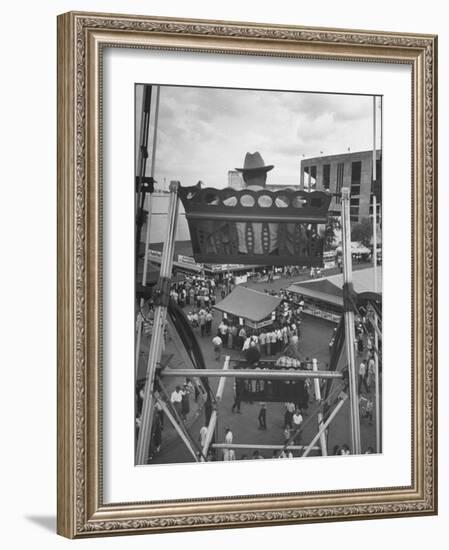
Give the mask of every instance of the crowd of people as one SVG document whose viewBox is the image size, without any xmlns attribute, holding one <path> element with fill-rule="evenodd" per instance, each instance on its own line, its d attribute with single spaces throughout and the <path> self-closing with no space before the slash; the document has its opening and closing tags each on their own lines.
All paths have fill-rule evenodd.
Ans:
<svg viewBox="0 0 449 550">
<path fill-rule="evenodd" d="M 235 352 L 249 364 L 254 365 L 265 358 L 277 358 L 276 366 L 291 368 L 290 364 L 278 364 L 279 361 L 296 361 L 295 368 L 311 368 L 311 359 L 300 358 L 299 345 L 304 304 L 304 297 L 285 290 L 264 289 L 267 294 L 280 297 L 282 301 L 276 312 L 276 317 L 272 324 L 257 330 L 242 324 L 240 319 L 230 316 L 222 318 L 218 324 L 214 322 L 214 305 L 229 294 L 235 286 L 235 279 L 229 274 L 223 279 L 202 273 L 201 275 L 186 275 L 183 280 L 172 282 L 170 290 L 171 297 L 185 312 L 189 324 L 201 338 L 209 338 L 213 346 L 216 360 L 220 361 L 224 349 Z M 275 428 L 270 420 L 266 402 L 261 402 L 254 418 L 255 428 L 263 431 L 275 429 L 279 431 L 279 445 L 301 445 L 301 428 L 313 391 L 313 385 L 311 379 L 306 379 L 302 399 L 284 402 L 284 423 Z M 357 319 L 356 328 L 359 363 L 359 386 L 361 418 L 373 423 L 374 400 L 372 393 L 375 369 L 373 335 L 367 332 L 367 323 L 362 319 Z M 265 458 L 291 458 L 302 455 L 303 451 L 281 450 L 270 452 L 257 450 L 237 456 L 234 448 L 215 449 L 211 446 L 206 460 L 239 460 Z M 197 402 L 199 389 L 187 378 L 185 383 L 175 387 L 169 397 L 170 404 L 184 423 L 189 419 L 192 395 Z M 152 447 L 156 454 L 161 447 L 164 413 L 156 404 L 156 416 Z M 236 391 L 238 385 L 235 380 L 233 411 L 242 414 L 241 402 Z M 349 446 L 345 445 L 334 449 L 333 454 L 350 454 Z M 207 431 L 207 426 L 202 426 L 198 443 L 202 448 Z M 228 428 L 224 437 L 224 443 L 233 443 L 233 432 Z M 276 272 L 272 270 L 265 273 L 268 278 L 276 276 Z M 284 275 L 292 274 L 287 265 L 283 270 Z M 320 276 L 319 270 L 314 270 L 312 277 Z M 366 452 L 373 452 L 370 447 Z"/>
<path fill-rule="evenodd" d="M 215 305 L 218 297 L 223 299 L 232 291 L 235 286 L 235 277 L 230 273 L 226 273 L 221 276 L 217 274 L 213 275 L 208 275 L 203 272 L 201 274 L 195 275 L 184 274 L 183 279 L 172 283 L 170 290 L 171 298 L 181 307 L 191 306 L 195 310 L 206 309 Z"/>
</svg>

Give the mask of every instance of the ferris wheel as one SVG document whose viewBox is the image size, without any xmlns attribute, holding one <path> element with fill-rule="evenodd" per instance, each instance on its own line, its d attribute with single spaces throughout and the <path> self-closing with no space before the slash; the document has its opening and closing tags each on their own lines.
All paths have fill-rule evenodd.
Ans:
<svg viewBox="0 0 449 550">
<path fill-rule="evenodd" d="M 194 258 L 199 263 L 242 263 L 250 265 L 298 266 L 321 267 L 323 262 L 325 231 L 332 194 L 327 191 L 244 189 L 239 190 L 207 188 L 200 185 L 185 187 L 177 181 L 170 182 L 167 230 L 156 284 L 148 284 L 149 247 L 151 230 L 151 199 L 154 189 L 155 158 L 160 90 L 158 86 L 144 85 L 136 179 L 136 268 L 142 264 L 142 279 L 138 283 L 136 346 L 136 379 L 138 374 L 146 305 L 152 304 L 151 337 L 144 373 L 137 381 L 141 389 L 141 411 L 136 450 L 136 464 L 147 464 L 155 419 L 155 411 L 159 409 L 165 413 L 195 461 L 206 461 L 211 444 L 220 449 L 220 444 L 213 442 L 219 413 L 218 407 L 226 380 L 285 382 L 302 384 L 309 379 L 313 381 L 317 405 L 315 411 L 299 429 L 303 430 L 306 424 L 316 422 L 316 435 L 302 449 L 302 456 L 306 456 L 317 447 L 321 454 L 327 454 L 325 435 L 344 404 L 349 400 L 350 412 L 350 437 L 353 453 L 360 454 L 361 448 L 358 379 L 355 362 L 356 318 L 360 320 L 360 330 L 373 335 L 373 349 L 376 367 L 376 404 L 380 401 L 378 387 L 381 337 L 381 296 L 375 292 L 360 294 L 353 287 L 350 224 L 350 196 L 348 187 L 341 190 L 341 209 L 343 261 L 343 314 L 335 334 L 330 363 L 327 370 L 320 369 L 315 362 L 311 371 L 279 368 L 231 367 L 230 357 L 226 356 L 221 369 L 209 369 L 200 347 L 184 313 L 170 297 L 179 204 L 183 205 L 188 223 Z M 175 376 L 192 377 L 205 396 L 205 417 L 207 432 L 202 447 L 192 436 L 168 396 L 166 380 Z M 170 369 L 162 361 L 164 332 L 168 329 L 181 358 L 182 369 Z M 147 169 L 151 112 L 154 116 L 152 151 L 149 175 Z M 279 455 L 294 446 L 297 432 L 276 449 Z M 210 378 L 219 378 L 218 389 L 213 393 Z M 380 450 L 380 433 L 376 433 L 377 445 Z M 249 443 L 245 448 L 257 448 Z"/>
</svg>

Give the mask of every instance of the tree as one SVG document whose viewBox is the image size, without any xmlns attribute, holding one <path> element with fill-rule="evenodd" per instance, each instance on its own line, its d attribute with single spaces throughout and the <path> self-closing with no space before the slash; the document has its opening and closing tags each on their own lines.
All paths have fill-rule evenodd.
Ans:
<svg viewBox="0 0 449 550">
<path fill-rule="evenodd" d="M 335 233 L 341 229 L 340 217 L 334 216 L 329 216 L 326 226 L 324 235 L 325 239 L 325 248 L 328 249 L 332 248 L 332 246 L 335 246 Z"/>
<path fill-rule="evenodd" d="M 351 241 L 357 241 L 368 247 L 371 245 L 372 234 L 372 224 L 369 218 L 362 218 L 359 223 L 354 224 L 351 228 Z"/>
</svg>

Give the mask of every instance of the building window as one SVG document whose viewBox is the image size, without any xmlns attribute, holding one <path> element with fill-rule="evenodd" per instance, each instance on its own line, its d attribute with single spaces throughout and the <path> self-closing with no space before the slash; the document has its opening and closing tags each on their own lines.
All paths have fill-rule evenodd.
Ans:
<svg viewBox="0 0 449 550">
<path fill-rule="evenodd" d="M 337 204 L 341 204 L 341 190 L 343 185 L 344 167 L 344 163 L 338 163 L 337 166 L 336 190 L 336 202 Z"/>
<path fill-rule="evenodd" d="M 317 167 L 315 166 L 309 166 L 304 168 L 304 183 L 303 187 L 308 190 L 311 191 L 311 190 L 316 188 L 316 181 Z"/>
<path fill-rule="evenodd" d="M 362 164 L 360 160 L 352 163 L 351 176 L 351 196 L 361 195 L 360 194 L 361 172 L 361 168 Z"/>
<path fill-rule="evenodd" d="M 376 223 L 379 224 L 380 222 L 381 205 L 378 201 L 377 204 L 377 210 Z M 371 200 L 369 208 L 369 213 L 371 220 L 373 216 L 373 210 L 372 197 L 372 193 L 371 195 Z"/>
<path fill-rule="evenodd" d="M 326 164 L 324 165 L 323 166 L 323 188 L 325 189 L 329 189 L 330 185 L 330 164 Z"/>
<path fill-rule="evenodd" d="M 304 166 L 303 177 L 303 189 L 307 189 L 309 184 L 309 168 L 307 165 L 305 168 Z"/>
</svg>

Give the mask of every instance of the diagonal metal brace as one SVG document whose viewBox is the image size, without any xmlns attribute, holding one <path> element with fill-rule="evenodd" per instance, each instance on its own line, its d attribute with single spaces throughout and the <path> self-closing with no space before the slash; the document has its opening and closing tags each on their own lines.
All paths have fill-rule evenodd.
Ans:
<svg viewBox="0 0 449 550">
<path fill-rule="evenodd" d="M 344 283 L 342 288 L 343 292 L 343 311 L 346 312 L 350 311 L 353 312 L 357 310 L 357 293 L 354 289 L 352 281 L 351 283 Z"/>
<path fill-rule="evenodd" d="M 154 297 L 154 305 L 157 306 L 168 307 L 170 298 L 170 291 L 171 279 L 167 277 L 163 277 L 159 279 L 159 280 L 156 288 L 153 295 Z"/>
</svg>

